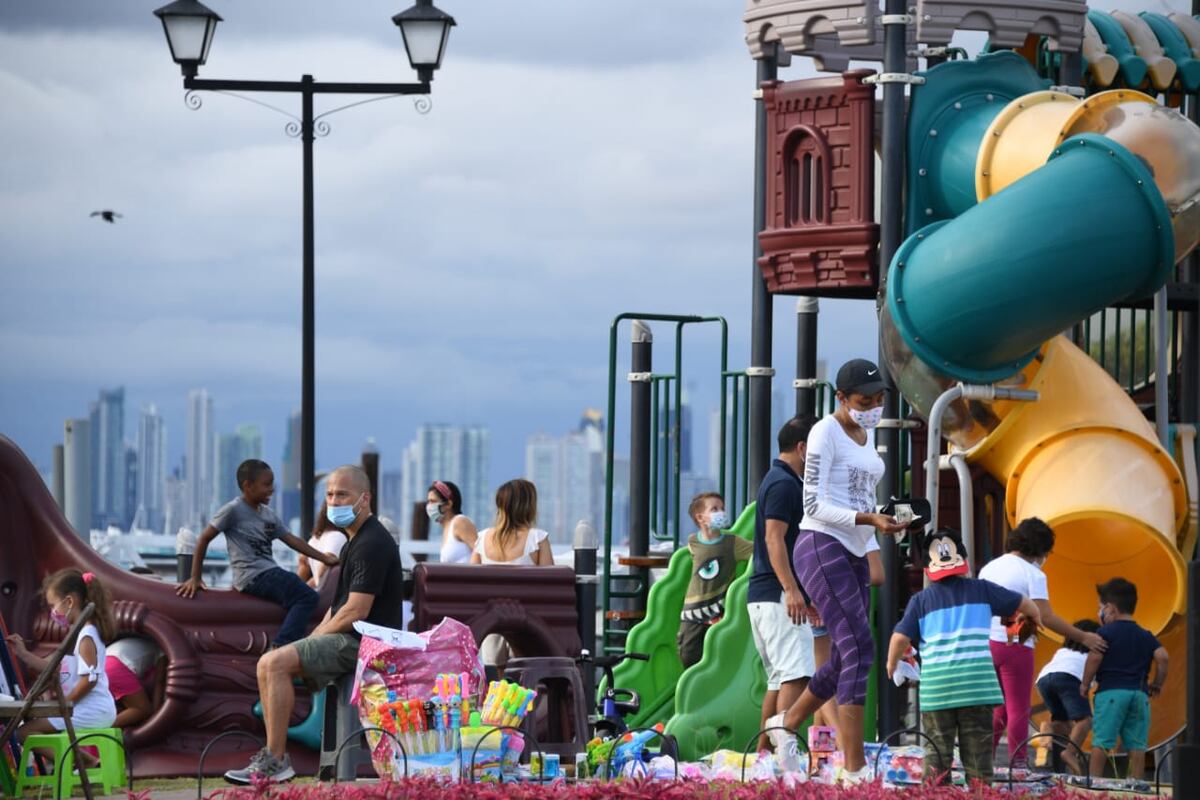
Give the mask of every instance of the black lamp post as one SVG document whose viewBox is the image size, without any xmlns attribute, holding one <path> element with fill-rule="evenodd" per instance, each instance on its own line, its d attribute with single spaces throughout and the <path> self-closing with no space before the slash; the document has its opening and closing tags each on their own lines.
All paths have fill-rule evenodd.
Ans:
<svg viewBox="0 0 1200 800">
<path fill-rule="evenodd" d="M 286 127 L 290 135 L 298 135 L 303 145 L 303 181 L 302 376 L 301 418 L 300 515 L 302 536 L 313 528 L 315 476 L 314 339 L 313 136 L 326 134 L 329 127 L 320 120 L 341 108 L 313 117 L 313 97 L 317 94 L 364 94 L 386 96 L 429 95 L 434 71 L 440 67 L 451 27 L 456 24 L 454 18 L 435 7 L 431 0 L 417 0 L 414 6 L 391 19 L 399 27 L 410 64 L 419 77 L 417 83 L 317 83 L 311 75 L 303 75 L 300 81 L 272 81 L 205 79 L 196 78 L 199 67 L 206 63 L 216 26 L 222 18 L 197 0 L 177 0 L 153 12 L 162 22 L 172 57 L 181 69 L 190 107 L 199 108 L 199 98 L 190 93 L 196 91 L 300 93 L 302 114 Z"/>
</svg>

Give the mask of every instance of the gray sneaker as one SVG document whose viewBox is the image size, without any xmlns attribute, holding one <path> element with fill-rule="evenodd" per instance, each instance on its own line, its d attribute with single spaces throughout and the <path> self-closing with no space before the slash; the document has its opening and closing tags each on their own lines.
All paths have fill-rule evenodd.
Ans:
<svg viewBox="0 0 1200 800">
<path fill-rule="evenodd" d="M 256 780 L 270 780 L 276 782 L 288 781 L 294 777 L 295 773 L 291 765 L 289 756 L 285 753 L 282 758 L 276 758 L 264 747 L 252 757 L 249 764 L 246 768 L 227 771 L 224 775 L 225 780 L 231 783 L 242 785 L 249 785 Z"/>
</svg>

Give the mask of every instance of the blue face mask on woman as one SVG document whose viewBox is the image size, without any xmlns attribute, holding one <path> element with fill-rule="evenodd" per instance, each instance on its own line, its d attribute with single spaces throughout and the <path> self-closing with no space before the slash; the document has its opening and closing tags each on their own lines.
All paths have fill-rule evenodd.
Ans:
<svg viewBox="0 0 1200 800">
<path fill-rule="evenodd" d="M 331 505 L 327 506 L 327 518 L 330 523 L 339 528 L 344 528 L 352 524 L 357 517 L 357 513 L 354 509 L 354 504 L 349 505 L 337 506 Z"/>
</svg>

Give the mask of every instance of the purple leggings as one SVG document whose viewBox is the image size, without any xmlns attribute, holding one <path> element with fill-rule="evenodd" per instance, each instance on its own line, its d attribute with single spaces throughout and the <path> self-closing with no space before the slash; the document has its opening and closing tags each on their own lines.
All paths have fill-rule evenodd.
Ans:
<svg viewBox="0 0 1200 800">
<path fill-rule="evenodd" d="M 869 624 L 869 567 L 866 558 L 853 555 L 836 539 L 826 534 L 802 529 L 799 533 L 793 553 L 793 563 L 800 582 L 813 601 L 831 638 L 831 658 L 817 670 L 807 687 L 815 696 L 825 701 L 836 693 L 837 703 L 844 705 L 865 705 L 868 678 L 874 655 L 874 647 Z"/>
</svg>

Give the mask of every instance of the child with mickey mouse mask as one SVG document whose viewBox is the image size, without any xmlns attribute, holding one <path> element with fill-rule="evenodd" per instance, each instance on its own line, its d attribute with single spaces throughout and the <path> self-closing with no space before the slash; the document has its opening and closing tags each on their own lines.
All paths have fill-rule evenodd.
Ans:
<svg viewBox="0 0 1200 800">
<path fill-rule="evenodd" d="M 989 781 L 993 775 L 992 729 L 993 707 L 1003 702 L 987 639 L 993 615 L 1010 616 L 1018 610 L 1036 623 L 1040 621 L 1038 606 L 1027 597 L 993 583 L 970 577 L 959 532 L 943 528 L 924 537 L 918 550 L 930 585 L 910 599 L 904 614 L 891 638 L 886 671 L 891 678 L 901 658 L 911 645 L 917 645 L 922 657 L 919 697 L 923 727 L 934 746 L 931 775 L 936 782 L 948 782 L 956 736 L 968 781 Z"/>
</svg>

